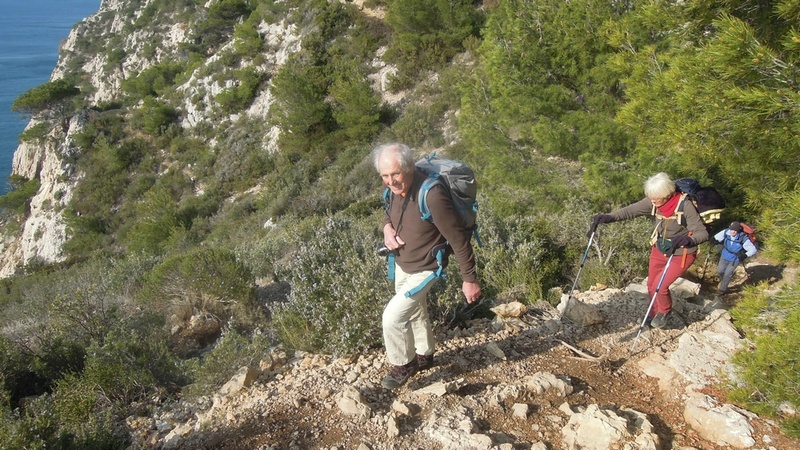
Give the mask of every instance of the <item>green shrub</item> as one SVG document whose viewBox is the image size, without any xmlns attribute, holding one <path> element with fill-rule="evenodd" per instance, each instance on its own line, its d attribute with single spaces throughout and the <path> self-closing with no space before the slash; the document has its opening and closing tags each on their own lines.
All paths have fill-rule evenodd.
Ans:
<svg viewBox="0 0 800 450">
<path fill-rule="evenodd" d="M 647 276 L 650 248 L 649 241 L 654 224 L 651 219 L 643 217 L 637 219 L 609 224 L 599 226 L 582 273 L 578 288 L 585 290 L 597 283 L 620 288 L 639 278 Z M 592 216 L 590 215 L 580 222 L 584 229 L 582 237 L 583 252 L 588 242 L 585 233 L 591 223 Z M 575 255 L 577 261 L 583 255 Z"/>
<path fill-rule="evenodd" d="M 148 313 L 139 317 L 118 322 L 116 328 L 109 333 L 103 344 L 95 343 L 88 347 L 85 368 L 80 372 L 71 372 L 57 382 L 52 395 L 52 409 L 59 422 L 60 433 L 72 437 L 80 448 L 91 444 L 92 448 L 123 448 L 129 439 L 121 420 L 129 415 L 129 406 L 153 394 L 162 394 L 185 382 L 176 359 L 166 348 L 166 336 L 162 334 L 164 321 Z"/>
<path fill-rule="evenodd" d="M 257 29 L 258 22 L 254 20 L 251 14 L 251 18 L 243 23 L 235 26 L 234 37 L 234 49 L 238 55 L 253 58 L 257 56 L 260 52 L 264 42 Z"/>
<path fill-rule="evenodd" d="M 123 90 L 131 96 L 134 101 L 148 97 L 153 97 L 166 94 L 172 87 L 175 83 L 178 76 L 185 68 L 185 63 L 166 61 L 147 68 L 136 75 L 123 80 L 121 86 Z"/>
<path fill-rule="evenodd" d="M 58 428 L 58 420 L 52 409 L 48 396 L 43 396 L 33 401 L 24 412 L 2 410 L 2 420 L 0 420 L 0 440 L 5 448 L 14 449 L 29 449 L 44 450 L 50 448 L 64 448 Z"/>
<path fill-rule="evenodd" d="M 51 125 L 45 122 L 41 122 L 27 128 L 20 134 L 19 139 L 20 142 L 33 142 L 35 141 L 40 143 L 46 138 L 47 134 L 51 131 L 52 127 Z"/>
<path fill-rule="evenodd" d="M 795 262 L 800 262 L 800 242 L 797 238 L 800 233 L 800 193 L 796 191 L 780 197 L 767 208 L 758 226 L 760 235 L 767 238 L 767 246 L 765 254 L 778 261 L 786 263 Z"/>
<path fill-rule="evenodd" d="M 125 120 L 123 116 L 115 112 L 109 112 L 100 114 L 88 122 L 82 130 L 74 135 L 74 141 L 76 145 L 83 149 L 84 152 L 92 150 L 99 146 L 106 144 L 113 144 L 121 141 L 126 135 L 124 127 L 125 125 Z"/>
<path fill-rule="evenodd" d="M 212 4 L 208 10 L 208 14 L 205 20 L 196 25 L 192 38 L 192 42 L 199 42 L 199 44 L 195 44 L 195 51 L 207 55 L 215 53 L 219 46 L 223 44 L 234 30 L 235 23 L 242 17 L 250 14 L 251 10 L 248 4 L 245 0 L 222 0 Z"/>
<path fill-rule="evenodd" d="M 140 108 L 134 112 L 131 125 L 140 129 L 153 136 L 159 136 L 165 134 L 170 126 L 178 120 L 178 112 L 172 107 L 167 104 L 155 99 L 151 97 L 147 97 Z"/>
<path fill-rule="evenodd" d="M 355 146 L 347 149 L 338 154 L 336 161 L 321 171 L 317 176 L 318 180 L 306 189 L 301 190 L 293 200 L 291 209 L 292 213 L 298 216 L 305 216 L 318 215 L 324 213 L 334 213 L 345 209 L 356 208 L 361 201 L 369 208 L 364 214 L 370 214 L 377 207 L 382 204 L 379 178 L 371 161 L 364 157 L 369 151 L 361 146 Z"/>
<path fill-rule="evenodd" d="M 219 141 L 215 155 L 208 154 L 209 158 L 213 157 L 213 180 L 217 183 L 217 187 L 224 191 L 242 191 L 250 188 L 258 183 L 259 178 L 269 171 L 271 157 L 263 146 L 263 139 L 266 131 L 264 122 L 246 119 L 238 121 L 238 126 L 229 133 L 221 134 L 215 138 Z"/>
<path fill-rule="evenodd" d="M 178 369 L 177 359 L 168 351 L 166 344 L 167 338 L 164 327 L 164 318 L 148 312 L 143 315 L 119 321 L 102 344 L 95 342 L 87 348 L 87 356 L 84 369 L 80 374 L 79 386 L 84 385 L 97 393 L 99 402 L 109 402 L 108 406 L 124 407 L 152 393 L 173 389 L 184 380 L 183 375 Z M 55 391 L 57 398 L 65 392 L 63 387 L 77 381 L 72 380 L 57 384 Z M 82 419 L 76 416 L 77 422 Z"/>
<path fill-rule="evenodd" d="M 514 300 L 530 304 L 542 299 L 547 289 L 560 282 L 560 276 L 563 271 L 559 245 L 553 242 L 547 221 L 531 217 L 499 217 L 489 204 L 482 203 L 480 208 L 479 235 L 484 247 L 478 248 L 479 274 L 489 297 L 496 297 L 502 300 Z"/>
<path fill-rule="evenodd" d="M 230 75 L 236 82 L 235 86 L 223 90 L 215 96 L 215 100 L 219 103 L 225 113 L 230 114 L 239 112 L 247 108 L 252 102 L 258 92 L 259 87 L 265 75 L 253 68 L 246 68 L 231 73 Z"/>
<path fill-rule="evenodd" d="M 408 106 L 399 118 L 393 125 L 389 133 L 390 139 L 401 142 L 413 147 L 420 147 L 426 144 L 431 147 L 437 147 L 443 145 L 444 141 L 441 129 L 441 125 L 444 119 L 444 110 L 419 104 Z"/>
<path fill-rule="evenodd" d="M 247 325 L 252 325 L 251 321 L 256 319 L 252 274 L 230 251 L 212 248 L 196 248 L 184 254 L 171 256 L 153 269 L 146 279 L 139 297 L 149 306 L 167 315 L 177 314 L 180 318 L 187 318 L 197 311 L 205 311 L 215 315 L 224 323 L 230 318 Z"/>
<path fill-rule="evenodd" d="M 438 68 L 463 49 L 463 42 L 468 36 L 477 35 L 482 19 L 472 1 L 466 0 L 451 1 L 435 0 L 396 0 L 389 4 L 386 21 L 391 26 L 393 33 L 392 40 L 385 55 L 386 60 L 397 64 L 401 75 L 415 78 L 421 71 Z"/>
<path fill-rule="evenodd" d="M 261 360 L 270 359 L 269 351 L 270 341 L 264 334 L 254 334 L 248 337 L 233 329 L 228 329 L 218 341 L 213 349 L 202 357 L 192 375 L 193 383 L 185 388 L 183 392 L 191 396 L 207 395 L 208 392 L 218 389 L 226 382 L 243 366 L 257 367 Z"/>
<path fill-rule="evenodd" d="M 745 297 L 730 312 L 737 326 L 744 331 L 752 345 L 737 352 L 732 359 L 738 368 L 736 378 L 732 383 L 730 398 L 759 414 L 763 414 L 782 419 L 782 426 L 787 433 L 794 436 L 800 436 L 800 421 L 795 417 L 781 417 L 780 407 L 784 402 L 796 408 L 800 407 L 800 386 L 797 382 L 800 377 L 800 293 L 797 289 L 797 284 L 792 284 L 776 294 L 768 293 L 765 285 L 746 291 Z"/>
<path fill-rule="evenodd" d="M 332 108 L 333 117 L 348 139 L 357 142 L 368 142 L 379 131 L 380 105 L 380 98 L 372 89 L 366 77 L 355 71 L 351 71 L 357 73 L 350 73 L 336 78 L 328 91 L 334 104 Z"/>
<path fill-rule="evenodd" d="M 274 327 L 280 339 L 290 347 L 311 349 L 340 355 L 377 345 L 381 342 L 381 307 L 392 294 L 390 283 L 386 278 L 386 260 L 376 255 L 375 250 L 380 222 L 378 218 L 361 220 L 340 216 L 329 216 L 308 240 L 301 242 L 286 263 L 292 291 L 286 304 L 273 305 Z"/>
<path fill-rule="evenodd" d="M 299 220 L 286 217 L 279 221 L 275 221 L 269 216 L 263 217 L 261 229 L 257 234 L 251 233 L 246 239 L 240 240 L 236 246 L 236 253 L 246 265 L 250 267 L 256 277 L 271 280 L 288 275 L 286 271 L 288 261 L 291 257 L 292 252 L 303 242 L 312 239 L 320 221 L 318 218 L 303 219 Z M 267 225 L 263 222 L 271 223 Z"/>
<path fill-rule="evenodd" d="M 180 224 L 177 215 L 177 205 L 168 192 L 162 189 L 155 189 L 148 192 L 142 201 L 135 206 L 137 221 L 132 223 L 130 228 L 120 233 L 122 240 L 126 245 L 129 251 L 134 254 L 141 253 L 157 255 L 163 251 L 163 244 Z"/>
<path fill-rule="evenodd" d="M 117 294 L 112 273 L 112 268 L 105 265 L 105 261 L 96 259 L 84 266 L 74 266 L 62 276 L 60 286 L 54 287 L 56 292 L 52 298 L 49 307 L 49 319 L 53 327 L 63 336 L 69 336 L 69 340 L 84 341 L 94 340 L 98 342 L 103 342 L 106 335 L 119 318 L 119 309 L 123 300 Z"/>
<path fill-rule="evenodd" d="M 26 403 L 22 412 L 7 415 L 0 428 L 0 440 L 13 448 L 126 448 L 129 439 L 121 420 L 127 416 L 128 404 L 146 395 L 171 389 L 185 381 L 175 358 L 166 350 L 163 321 L 150 315 L 114 321 L 101 339 L 84 348 L 86 340 L 76 340 L 75 336 L 97 336 L 74 324 L 71 329 L 59 331 L 57 323 L 65 317 L 73 324 L 76 309 L 55 307 L 50 312 L 53 322 L 50 335 L 40 340 L 38 346 L 29 345 L 36 342 L 36 335 L 26 335 L 28 340 L 11 345 L 10 340 L 0 339 L 0 377 L 3 381 L 3 392 L 8 393 L 8 404 L 16 407 L 21 397 L 38 396 L 34 401 Z M 138 269 L 118 268 L 118 272 L 99 277 L 92 282 L 112 284 L 119 280 L 126 289 L 132 283 L 121 275 L 134 275 Z M 75 288 L 75 281 L 58 277 L 49 282 L 64 281 L 58 288 Z M 84 286 L 84 299 L 91 296 L 92 286 Z M 87 308 L 97 308 L 97 302 L 88 302 Z M 35 277 L 40 282 L 49 280 L 40 275 Z"/>
<path fill-rule="evenodd" d="M 18 408 L 22 399 L 27 397 L 40 395 L 50 390 L 54 379 L 49 379 L 36 373 L 37 368 L 42 369 L 44 364 L 37 364 L 36 356 L 31 354 L 23 343 L 10 337 L 0 335 L 0 377 L 3 405 L 9 411 Z"/>
<path fill-rule="evenodd" d="M 330 106 L 325 100 L 326 88 L 323 83 L 316 74 L 318 69 L 300 56 L 290 57 L 286 64 L 280 68 L 271 81 L 272 85 L 271 91 L 274 97 L 274 102 L 270 109 L 269 116 L 269 124 L 280 127 L 281 133 L 279 140 L 282 150 L 289 153 L 306 154 L 320 138 L 324 137 L 331 129 L 332 118 Z"/>
<path fill-rule="evenodd" d="M 4 195 L 0 196 L 0 209 L 24 216 L 29 212 L 30 202 L 33 196 L 38 192 L 40 185 L 40 179 L 25 180 L 22 176 L 12 174 L 9 179 L 12 189 Z"/>
</svg>

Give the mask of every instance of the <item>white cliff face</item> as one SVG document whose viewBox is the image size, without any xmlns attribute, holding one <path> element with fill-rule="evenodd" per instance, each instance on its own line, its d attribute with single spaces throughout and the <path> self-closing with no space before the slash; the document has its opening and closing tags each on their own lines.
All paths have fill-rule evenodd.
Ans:
<svg viewBox="0 0 800 450">
<path fill-rule="evenodd" d="M 21 234 L 14 237 L 6 237 L 0 256 L 0 277 L 7 277 L 16 273 L 18 269 L 34 261 L 49 263 L 64 261 L 63 246 L 67 239 L 67 227 L 63 217 L 63 210 L 70 200 L 74 183 L 71 176 L 74 171 L 70 165 L 64 162 L 62 155 L 73 153 L 72 136 L 83 129 L 87 119 L 86 113 L 82 112 L 71 119 L 66 135 L 57 131 L 52 132 L 42 144 L 32 143 L 23 143 L 15 152 L 12 172 L 30 179 L 38 178 L 40 182 L 39 190 L 30 201 L 30 213 L 23 225 Z"/>
<path fill-rule="evenodd" d="M 46 151 L 46 146 L 36 142 L 22 142 L 17 148 L 13 156 L 12 165 L 12 173 L 19 175 L 27 179 L 33 179 L 39 174 Z M 31 120 L 25 129 L 28 129 L 39 123 L 37 120 Z"/>
<path fill-rule="evenodd" d="M 71 198 L 74 187 L 80 175 L 62 157 L 80 151 L 73 146 L 72 136 L 82 130 L 87 120 L 87 113 L 83 111 L 69 119 L 69 129 L 65 133 L 56 128 L 42 141 L 25 142 L 19 145 L 13 157 L 12 173 L 28 179 L 40 179 L 40 188 L 30 201 L 30 213 L 17 236 L 4 236 L 0 246 L 0 277 L 9 277 L 31 262 L 54 263 L 65 260 L 63 246 L 69 236 L 63 212 Z M 110 37 L 124 33 L 127 25 L 140 16 L 149 1 L 139 5 L 125 0 L 103 0 L 98 11 L 75 26 L 61 46 L 59 59 L 50 77 L 50 81 L 63 78 L 74 58 L 80 56 L 82 60 L 81 68 L 89 77 L 93 90 L 87 101 L 91 105 L 118 99 L 125 73 L 137 73 L 169 56 L 162 48 L 157 48 L 150 59 L 142 57 L 135 51 L 158 39 L 166 49 L 176 49 L 179 43 L 186 40 L 186 25 L 181 23 L 164 25 L 165 29 L 150 28 L 134 31 L 124 36 L 123 47 L 128 57 L 117 68 L 108 64 L 108 55 L 104 53 L 93 54 L 82 52 L 80 44 L 82 37 L 89 34 Z M 27 127 L 41 123 L 34 118 Z M 132 12 L 124 9 L 139 8 Z"/>
</svg>

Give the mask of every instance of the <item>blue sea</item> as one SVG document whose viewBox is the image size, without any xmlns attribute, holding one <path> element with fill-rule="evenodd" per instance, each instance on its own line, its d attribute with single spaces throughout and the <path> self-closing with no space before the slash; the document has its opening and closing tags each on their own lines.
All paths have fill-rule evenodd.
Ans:
<svg viewBox="0 0 800 450">
<path fill-rule="evenodd" d="M 76 23 L 96 12 L 100 5 L 100 0 L 0 0 L 0 194 L 6 193 L 8 188 L 7 179 L 11 173 L 13 154 L 16 149 L 19 135 L 27 124 L 27 120 L 10 109 L 13 102 L 21 94 L 32 88 L 48 81 L 57 61 L 59 45 L 68 36 L 69 32 Z"/>
</svg>

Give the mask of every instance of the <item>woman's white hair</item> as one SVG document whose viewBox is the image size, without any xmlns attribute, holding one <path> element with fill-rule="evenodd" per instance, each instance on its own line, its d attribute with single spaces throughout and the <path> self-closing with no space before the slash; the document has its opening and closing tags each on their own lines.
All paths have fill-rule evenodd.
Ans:
<svg viewBox="0 0 800 450">
<path fill-rule="evenodd" d="M 675 184 L 668 174 L 661 172 L 649 178 L 644 184 L 644 190 L 646 197 L 650 199 L 667 198 L 671 196 L 676 190 Z"/>
</svg>

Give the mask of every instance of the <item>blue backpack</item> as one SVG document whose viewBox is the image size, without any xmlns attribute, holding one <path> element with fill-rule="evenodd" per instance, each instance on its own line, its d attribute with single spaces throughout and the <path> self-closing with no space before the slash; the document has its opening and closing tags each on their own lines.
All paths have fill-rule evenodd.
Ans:
<svg viewBox="0 0 800 450">
<path fill-rule="evenodd" d="M 431 214 L 427 206 L 426 199 L 428 191 L 437 184 L 443 185 L 449 193 L 454 206 L 461 218 L 467 231 L 480 243 L 476 221 L 478 209 L 477 198 L 477 184 L 473 170 L 465 163 L 455 160 L 438 157 L 434 153 L 416 162 L 416 166 L 426 173 L 427 177 L 420 189 L 419 204 L 422 220 L 433 221 Z"/>
</svg>

